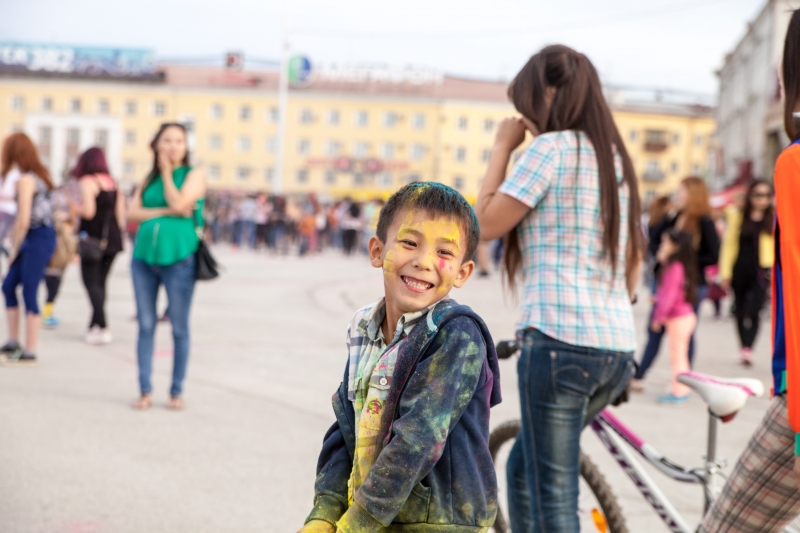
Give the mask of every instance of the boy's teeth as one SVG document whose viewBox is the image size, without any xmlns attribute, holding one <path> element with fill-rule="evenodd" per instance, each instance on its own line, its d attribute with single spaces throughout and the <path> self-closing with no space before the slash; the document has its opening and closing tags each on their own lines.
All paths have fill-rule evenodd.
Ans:
<svg viewBox="0 0 800 533">
<path fill-rule="evenodd" d="M 404 278 L 406 282 L 406 283 L 415 288 L 421 289 L 423 290 L 428 289 L 431 285 L 432 284 L 426 283 L 422 283 L 414 281 L 408 278 Z"/>
</svg>

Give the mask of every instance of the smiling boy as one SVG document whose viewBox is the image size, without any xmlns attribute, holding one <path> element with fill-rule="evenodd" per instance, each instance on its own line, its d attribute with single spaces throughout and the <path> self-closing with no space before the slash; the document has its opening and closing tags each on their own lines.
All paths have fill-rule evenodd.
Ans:
<svg viewBox="0 0 800 533">
<path fill-rule="evenodd" d="M 495 472 L 488 447 L 490 407 L 500 402 L 499 372 L 493 343 L 484 322 L 470 309 L 448 298 L 451 288 L 462 288 L 474 270 L 473 256 L 479 240 L 479 227 L 473 210 L 459 192 L 438 183 L 414 183 L 395 192 L 381 212 L 376 234 L 369 241 L 370 264 L 383 270 L 385 297 L 355 313 L 346 336 L 349 358 L 341 386 L 332 398 L 336 421 L 325 436 L 317 467 L 314 506 L 301 533 L 333 532 L 354 533 L 381 531 L 412 532 L 485 532 L 495 522 L 497 489 Z"/>
</svg>

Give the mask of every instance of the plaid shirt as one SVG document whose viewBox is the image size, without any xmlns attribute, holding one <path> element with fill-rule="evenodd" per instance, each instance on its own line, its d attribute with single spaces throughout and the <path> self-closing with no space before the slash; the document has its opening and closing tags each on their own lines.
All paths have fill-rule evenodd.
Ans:
<svg viewBox="0 0 800 533">
<path fill-rule="evenodd" d="M 625 279 L 625 253 L 628 240 L 628 187 L 619 187 L 620 219 L 618 262 L 615 276 L 603 251 L 603 226 L 600 209 L 599 177 L 594 149 L 586 135 L 572 130 L 539 135 L 530 143 L 498 191 L 528 205 L 531 210 L 518 227 L 523 260 L 525 282 L 518 329 L 535 328 L 549 336 L 569 344 L 599 349 L 628 352 L 635 350 L 636 344 L 632 310 Z M 621 160 L 617 155 L 615 162 L 618 179 L 622 179 Z"/>
<path fill-rule="evenodd" d="M 380 300 L 356 312 L 347 331 L 347 342 L 350 367 L 349 371 L 348 398 L 354 405 L 356 440 L 353 467 L 349 484 L 349 504 L 353 503 L 353 496 L 363 482 L 376 458 L 377 446 L 377 438 L 381 425 L 383 410 L 391 385 L 399 346 L 403 343 L 416 324 L 425 317 L 437 304 L 416 312 L 404 314 L 397 323 L 392 341 L 387 346 L 381 327 L 385 317 L 385 298 Z"/>
</svg>

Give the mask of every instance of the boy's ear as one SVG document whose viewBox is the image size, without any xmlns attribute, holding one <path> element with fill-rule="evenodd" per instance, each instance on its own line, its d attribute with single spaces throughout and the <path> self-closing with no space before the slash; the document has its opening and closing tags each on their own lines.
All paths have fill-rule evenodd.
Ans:
<svg viewBox="0 0 800 533">
<path fill-rule="evenodd" d="M 474 270 L 475 266 L 475 262 L 471 260 L 462 264 L 459 270 L 455 280 L 453 286 L 457 288 L 461 288 L 466 282 L 472 274 Z"/>
<path fill-rule="evenodd" d="M 383 268 L 383 254 L 385 246 L 383 242 L 376 236 L 372 236 L 369 241 L 368 244 L 369 257 L 371 265 L 376 268 Z"/>
</svg>

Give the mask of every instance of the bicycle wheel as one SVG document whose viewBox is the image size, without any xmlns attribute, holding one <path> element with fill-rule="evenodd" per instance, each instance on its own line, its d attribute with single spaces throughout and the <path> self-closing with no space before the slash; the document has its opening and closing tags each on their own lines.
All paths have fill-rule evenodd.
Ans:
<svg viewBox="0 0 800 533">
<path fill-rule="evenodd" d="M 580 464 L 581 479 L 579 489 L 579 514 L 582 532 L 594 531 L 612 533 L 628 533 L 624 517 L 616 499 L 605 479 L 591 460 L 581 451 Z M 505 463 L 514 440 L 520 428 L 520 420 L 513 420 L 500 425 L 490 434 L 489 447 L 497 471 L 499 488 L 497 517 L 493 528 L 495 533 L 510 533 L 511 529 L 508 523 Z"/>
</svg>

